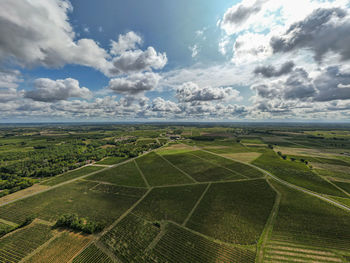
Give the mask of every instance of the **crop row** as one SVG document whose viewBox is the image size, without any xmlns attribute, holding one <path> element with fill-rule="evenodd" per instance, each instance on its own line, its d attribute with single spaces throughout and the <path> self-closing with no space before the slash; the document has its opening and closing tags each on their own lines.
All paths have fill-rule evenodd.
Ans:
<svg viewBox="0 0 350 263">
<path fill-rule="evenodd" d="M 144 221 L 143 219 L 136 216 L 132 214 L 129 214 L 112 229 L 103 236 L 102 235 L 101 242 L 104 244 L 119 258 L 127 262 L 139 262 L 143 260 L 145 250 L 160 231 L 160 229 L 152 223 Z"/>
<path fill-rule="evenodd" d="M 255 253 L 249 250 L 238 248 L 231 246 L 216 243 L 196 234 L 174 224 L 170 223 L 167 227 L 165 235 L 160 240 L 148 256 L 152 260 L 156 262 L 231 262 L 238 262 L 242 263 L 247 262 L 254 262 L 255 257 Z"/>
<path fill-rule="evenodd" d="M 52 237 L 51 230 L 50 226 L 45 225 L 41 224 L 35 224 L 35 225 L 18 231 L 10 235 L 5 237 L 0 240 L 0 262 L 19 262 L 23 258 L 32 252 L 37 248 L 47 241 Z"/>
<path fill-rule="evenodd" d="M 87 248 L 83 250 L 83 252 L 78 255 L 78 256 L 74 258 L 73 263 L 97 263 L 95 262 L 104 263 L 112 263 L 113 261 L 103 252 L 98 248 L 97 248 L 95 244 L 92 244 L 87 247 Z"/>
</svg>

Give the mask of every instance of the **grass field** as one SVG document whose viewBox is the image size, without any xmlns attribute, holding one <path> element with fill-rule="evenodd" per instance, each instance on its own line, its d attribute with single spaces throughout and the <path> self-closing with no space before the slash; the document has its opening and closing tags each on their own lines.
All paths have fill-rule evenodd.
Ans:
<svg viewBox="0 0 350 263">
<path fill-rule="evenodd" d="M 134 161 L 131 161 L 124 164 L 118 166 L 87 177 L 86 179 L 88 180 L 92 180 L 104 182 L 107 182 L 119 185 L 129 186 L 144 187 L 146 186 L 144 181 L 136 166 Z"/>
<path fill-rule="evenodd" d="M 156 153 L 153 152 L 146 155 L 136 159 L 137 164 L 146 178 L 146 179 L 151 186 L 157 186 L 164 185 L 192 183 L 193 181 L 180 171 L 167 162 Z"/>
<path fill-rule="evenodd" d="M 333 178 L 334 179 L 346 179 L 350 180 L 350 172 L 348 173 L 338 171 L 334 170 L 326 169 L 328 170 L 322 169 L 315 169 L 315 170 L 319 175 Z"/>
<path fill-rule="evenodd" d="M 270 213 L 275 200 L 275 192 L 269 186 L 265 180 L 257 180 L 227 183 L 222 183 L 212 184 L 195 211 L 187 223 L 186 226 L 194 230 L 220 240 L 231 243 L 248 245 L 251 244 L 256 244 L 265 225 L 267 219 Z"/>
<path fill-rule="evenodd" d="M 31 253 L 36 249 L 47 241 L 52 237 L 51 227 L 46 225 L 40 224 L 35 224 L 23 229 L 19 230 L 11 234 L 0 239 L 0 262 L 8 263 L 13 262 L 18 262 Z"/>
<path fill-rule="evenodd" d="M 139 199 L 136 197 L 130 197 L 122 195 L 112 194 L 100 191 L 94 191 L 93 188 L 99 183 L 84 181 L 78 181 L 50 190 L 10 204 L 0 208 L 0 218 L 18 223 L 22 223 L 27 216 L 35 216 L 45 220 L 54 221 L 61 215 L 65 213 L 75 213 L 82 217 L 88 218 L 95 221 L 100 222 L 110 223 L 127 210 L 132 204 Z"/>
<path fill-rule="evenodd" d="M 243 178 L 255 178 L 262 177 L 263 173 L 260 171 L 252 167 L 223 157 L 206 152 L 202 151 L 193 151 L 192 154 L 209 161 L 215 164 L 216 165 L 224 167 L 232 171 L 237 174 Z"/>
<path fill-rule="evenodd" d="M 230 262 L 243 263 L 254 262 L 255 258 L 255 253 L 248 250 L 216 243 L 174 224 L 171 223 L 166 225 L 166 233 L 164 234 L 151 252 L 149 257 L 151 262 L 190 262 L 194 263 L 213 262 Z"/>
<path fill-rule="evenodd" d="M 103 167 L 93 166 L 88 166 L 69 172 L 65 173 L 61 175 L 56 176 L 53 178 L 48 180 L 41 183 L 42 185 L 53 186 L 59 184 L 63 182 L 68 181 L 81 176 L 97 171 L 103 169 Z"/>
<path fill-rule="evenodd" d="M 171 220 L 176 222 L 180 224 L 184 221 L 191 210 L 205 189 L 207 185 L 205 184 L 198 184 L 194 185 L 154 188 L 142 201 L 132 212 L 136 215 L 141 217 L 150 221 Z"/>
<path fill-rule="evenodd" d="M 114 194 L 116 195 L 134 197 L 139 198 L 143 196 L 146 192 L 147 191 L 146 188 L 127 187 L 114 185 L 108 184 L 99 184 L 97 185 L 91 189 L 93 191 L 110 194 Z"/>
<path fill-rule="evenodd" d="M 259 157 L 260 157 L 262 153 L 256 152 L 248 152 L 246 153 L 236 153 L 220 154 L 223 156 L 228 158 L 232 158 L 237 160 L 240 161 L 244 162 L 249 163 L 253 161 Z"/>
<path fill-rule="evenodd" d="M 275 152 L 271 151 L 267 151 L 260 157 L 252 163 L 270 172 L 274 175 L 288 182 L 308 189 L 317 192 L 326 194 L 331 195 L 346 197 L 346 195 L 328 182 L 323 179 L 319 176 L 311 171 L 306 165 L 300 162 L 295 162 L 288 160 L 284 160 L 278 156 Z"/>
<path fill-rule="evenodd" d="M 5 233 L 6 233 L 12 229 L 14 227 L 12 226 L 11 226 L 0 221 L 0 237 Z"/>
<path fill-rule="evenodd" d="M 97 263 L 95 262 L 104 263 L 113 263 L 113 261 L 103 252 L 94 244 L 91 244 L 85 249 L 76 257 L 74 259 L 72 262 L 75 263 Z"/>
<path fill-rule="evenodd" d="M 245 178 L 235 172 L 229 170 L 218 166 L 206 160 L 193 156 L 192 152 L 187 153 L 171 154 L 162 155 L 174 165 L 178 167 L 187 173 L 197 181 L 201 182 L 216 181 L 229 180 L 236 179 L 240 179 Z"/>
<path fill-rule="evenodd" d="M 130 214 L 123 219 L 113 228 L 109 231 L 101 238 L 101 242 L 115 254 L 119 258 L 125 262 L 145 262 L 146 254 L 146 250 L 153 239 L 157 236 L 161 229 L 151 223 L 146 221 L 143 219 L 132 214 Z"/>
<path fill-rule="evenodd" d="M 28 263 L 56 263 L 69 262 L 78 252 L 84 248 L 91 239 L 78 233 L 68 232 L 64 231 L 60 236 L 56 238 L 46 246 L 46 247 L 35 254 L 26 261 Z"/>
<path fill-rule="evenodd" d="M 126 157 L 108 157 L 100 161 L 96 162 L 96 164 L 107 165 L 112 165 L 117 164 L 126 160 L 128 158 Z"/>
</svg>

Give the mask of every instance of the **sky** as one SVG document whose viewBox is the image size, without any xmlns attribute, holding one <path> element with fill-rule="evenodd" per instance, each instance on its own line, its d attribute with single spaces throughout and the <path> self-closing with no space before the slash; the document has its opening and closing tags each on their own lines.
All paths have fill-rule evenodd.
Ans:
<svg viewBox="0 0 350 263">
<path fill-rule="evenodd" d="M 350 122 L 350 1 L 346 0 L 190 0 L 165 1 L 161 0 L 98 0 L 0 0 L 0 122 L 66 122 L 175 121 L 313 121 Z"/>
</svg>

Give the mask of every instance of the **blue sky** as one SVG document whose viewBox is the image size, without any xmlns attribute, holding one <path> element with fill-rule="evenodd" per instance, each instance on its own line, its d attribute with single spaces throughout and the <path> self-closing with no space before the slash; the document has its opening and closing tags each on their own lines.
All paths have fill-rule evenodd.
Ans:
<svg viewBox="0 0 350 263">
<path fill-rule="evenodd" d="M 349 36 L 350 32 L 349 1 L 285 0 L 199 1 L 168 1 L 62 0 L 25 0 L 17 1 L 5 0 L 0 3 L 0 32 L 3 37 L 0 46 L 0 122 L 45 121 L 120 121 L 140 120 L 261 121 L 284 120 L 325 121 L 329 120 L 348 121 L 350 114 L 350 60 Z"/>
</svg>

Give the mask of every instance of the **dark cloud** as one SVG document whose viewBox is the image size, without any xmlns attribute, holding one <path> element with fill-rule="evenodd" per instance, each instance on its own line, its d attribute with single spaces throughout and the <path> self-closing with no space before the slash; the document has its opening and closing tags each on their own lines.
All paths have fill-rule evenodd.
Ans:
<svg viewBox="0 0 350 263">
<path fill-rule="evenodd" d="M 287 52 L 304 48 L 311 49 L 314 53 L 314 58 L 320 62 L 325 54 L 330 51 L 332 51 L 340 55 L 342 60 L 346 60 L 350 59 L 350 21 L 346 11 L 339 8 L 332 8 L 328 9 L 317 9 L 302 21 L 292 24 L 284 35 L 272 38 L 270 44 L 274 53 L 281 52 Z"/>
<path fill-rule="evenodd" d="M 321 74 L 314 80 L 314 84 L 318 91 L 318 93 L 313 100 L 318 101 L 344 100 L 350 99 L 350 73 L 341 73 L 338 67 L 334 66 L 335 67 L 328 67 L 325 72 Z"/>
<path fill-rule="evenodd" d="M 289 73 L 292 71 L 295 65 L 293 61 L 289 61 L 285 63 L 278 69 L 277 70 L 274 66 L 268 65 L 270 66 L 259 66 L 254 69 L 254 73 L 257 75 L 261 75 L 266 78 L 278 77 Z"/>
</svg>

